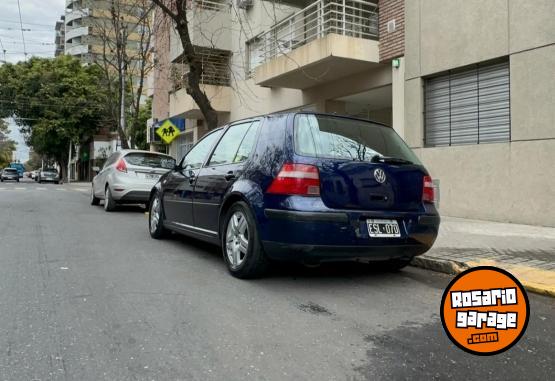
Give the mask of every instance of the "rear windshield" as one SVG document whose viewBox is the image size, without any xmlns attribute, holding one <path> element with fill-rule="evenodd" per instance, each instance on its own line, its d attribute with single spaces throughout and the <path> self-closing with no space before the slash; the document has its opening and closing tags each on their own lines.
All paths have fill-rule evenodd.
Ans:
<svg viewBox="0 0 555 381">
<path fill-rule="evenodd" d="M 17 170 L 15 169 L 8 168 L 3 170 L 6 172 L 15 173 L 17 173 Z"/>
<path fill-rule="evenodd" d="M 48 168 L 46 169 L 44 169 L 43 172 L 46 173 L 50 173 L 57 174 L 57 170 L 56 169 L 52 169 Z"/>
<path fill-rule="evenodd" d="M 298 114 L 295 118 L 295 150 L 297 154 L 314 157 L 362 161 L 370 161 L 376 156 L 392 157 L 405 160 L 415 164 L 420 164 L 418 158 L 392 128 L 370 122 L 331 116 L 304 114 Z"/>
<path fill-rule="evenodd" d="M 147 167 L 158 168 L 172 169 L 175 165 L 175 159 L 164 155 L 153 154 L 147 153 L 131 153 L 125 156 L 125 161 L 130 165 Z"/>
</svg>

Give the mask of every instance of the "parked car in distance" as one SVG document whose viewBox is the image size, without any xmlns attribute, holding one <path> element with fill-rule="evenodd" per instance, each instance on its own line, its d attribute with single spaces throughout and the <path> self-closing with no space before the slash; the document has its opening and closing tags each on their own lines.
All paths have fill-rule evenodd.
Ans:
<svg viewBox="0 0 555 381">
<path fill-rule="evenodd" d="M 104 200 L 104 210 L 113 211 L 118 204 L 148 204 L 150 193 L 153 186 L 163 174 L 175 167 L 175 159 L 167 154 L 136 150 L 122 150 L 112 154 L 107 160 L 101 170 L 94 168 L 98 174 L 92 179 L 91 196 L 91 205 L 98 205 L 100 200 Z"/>
<path fill-rule="evenodd" d="M 38 181 L 36 180 L 38 180 L 37 176 L 38 170 L 34 170 L 30 172 L 30 175 L 31 179 Z"/>
<path fill-rule="evenodd" d="M 19 182 L 19 174 L 16 168 L 4 168 L 1 173 L 0 176 L 0 180 L 1 182 L 8 181 L 15 181 Z"/>
<path fill-rule="evenodd" d="M 57 169 L 53 168 L 45 168 L 41 170 L 40 169 L 38 176 L 38 182 L 41 183 L 48 182 L 52 182 L 58 184 L 59 184 L 60 180 L 60 177 L 58 172 Z"/>
<path fill-rule="evenodd" d="M 15 162 L 13 162 L 9 164 L 9 167 L 12 168 L 16 169 L 20 178 L 22 178 L 25 171 L 25 168 L 23 164 L 21 163 Z"/>
<path fill-rule="evenodd" d="M 413 257 L 429 250 L 437 237 L 440 218 L 435 206 L 434 186 L 428 172 L 416 156 L 391 127 L 364 120 L 332 115 L 299 112 L 270 115 L 236 122 L 207 134 L 187 154 L 175 168 L 162 177 L 152 190 L 150 197 L 149 230 L 153 238 L 161 238 L 170 230 L 219 245 L 229 272 L 238 278 L 251 278 L 263 275 L 272 260 L 293 261 L 315 264 L 326 261 L 354 260 L 374 263 L 379 260 L 382 268 L 397 270 L 407 265 Z"/>
</svg>

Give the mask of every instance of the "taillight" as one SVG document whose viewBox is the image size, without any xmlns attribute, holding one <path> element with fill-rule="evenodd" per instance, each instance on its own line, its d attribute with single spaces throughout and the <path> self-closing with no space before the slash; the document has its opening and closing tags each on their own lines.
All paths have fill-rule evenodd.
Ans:
<svg viewBox="0 0 555 381">
<path fill-rule="evenodd" d="M 127 167 L 125 162 L 123 158 L 119 160 L 116 165 L 116 170 L 127 173 Z"/>
<path fill-rule="evenodd" d="M 422 201 L 425 202 L 434 203 L 435 201 L 435 196 L 434 185 L 431 177 L 429 176 L 424 176 L 423 179 L 423 186 Z"/>
<path fill-rule="evenodd" d="M 320 181 L 318 169 L 316 166 L 311 165 L 287 163 L 282 166 L 280 171 L 269 187 L 266 193 L 275 194 L 298 195 L 313 196 L 320 196 Z"/>
</svg>

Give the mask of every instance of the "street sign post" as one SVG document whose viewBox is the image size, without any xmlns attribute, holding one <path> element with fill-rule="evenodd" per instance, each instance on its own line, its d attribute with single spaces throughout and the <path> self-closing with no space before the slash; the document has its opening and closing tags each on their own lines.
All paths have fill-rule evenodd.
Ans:
<svg viewBox="0 0 555 381">
<path fill-rule="evenodd" d="M 161 138 L 164 143 L 169 144 L 177 137 L 179 136 L 181 132 L 171 120 L 167 118 L 156 130 L 156 134 Z"/>
</svg>

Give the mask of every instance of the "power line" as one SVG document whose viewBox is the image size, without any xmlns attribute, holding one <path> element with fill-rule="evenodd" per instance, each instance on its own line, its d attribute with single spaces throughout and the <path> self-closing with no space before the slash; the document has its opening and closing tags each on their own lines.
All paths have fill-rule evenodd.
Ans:
<svg viewBox="0 0 555 381">
<path fill-rule="evenodd" d="M 27 58 L 24 33 L 23 26 L 21 11 L 20 4 L 20 0 L 17 0 L 19 16 L 21 31 L 22 38 L 24 51 L 25 59 Z"/>
<path fill-rule="evenodd" d="M 24 22 L 22 23 L 26 25 L 30 25 L 43 26 L 52 27 L 52 25 L 48 24 L 34 23 L 28 22 Z M 14 23 L 18 24 L 20 22 L 14 21 L 13 21 L 10 19 L 0 18 L 0 23 Z"/>
<path fill-rule="evenodd" d="M 94 103 L 87 103 L 85 102 L 79 105 L 69 105 L 62 103 L 49 103 L 29 101 L 16 101 L 12 100 L 0 99 L 0 103 L 16 104 L 17 105 L 28 107 L 36 106 L 53 107 L 60 108 L 58 107 L 71 108 L 83 108 L 85 105 L 93 109 L 104 109 L 106 108 L 102 105 Z"/>
<path fill-rule="evenodd" d="M 30 42 L 29 40 L 25 43 L 28 45 L 55 45 L 55 43 L 47 42 Z M 6 44 L 13 44 L 20 45 L 23 43 L 19 41 L 5 41 Z M 2 49 L 4 49 L 3 47 L 3 43 L 2 45 Z"/>
</svg>

